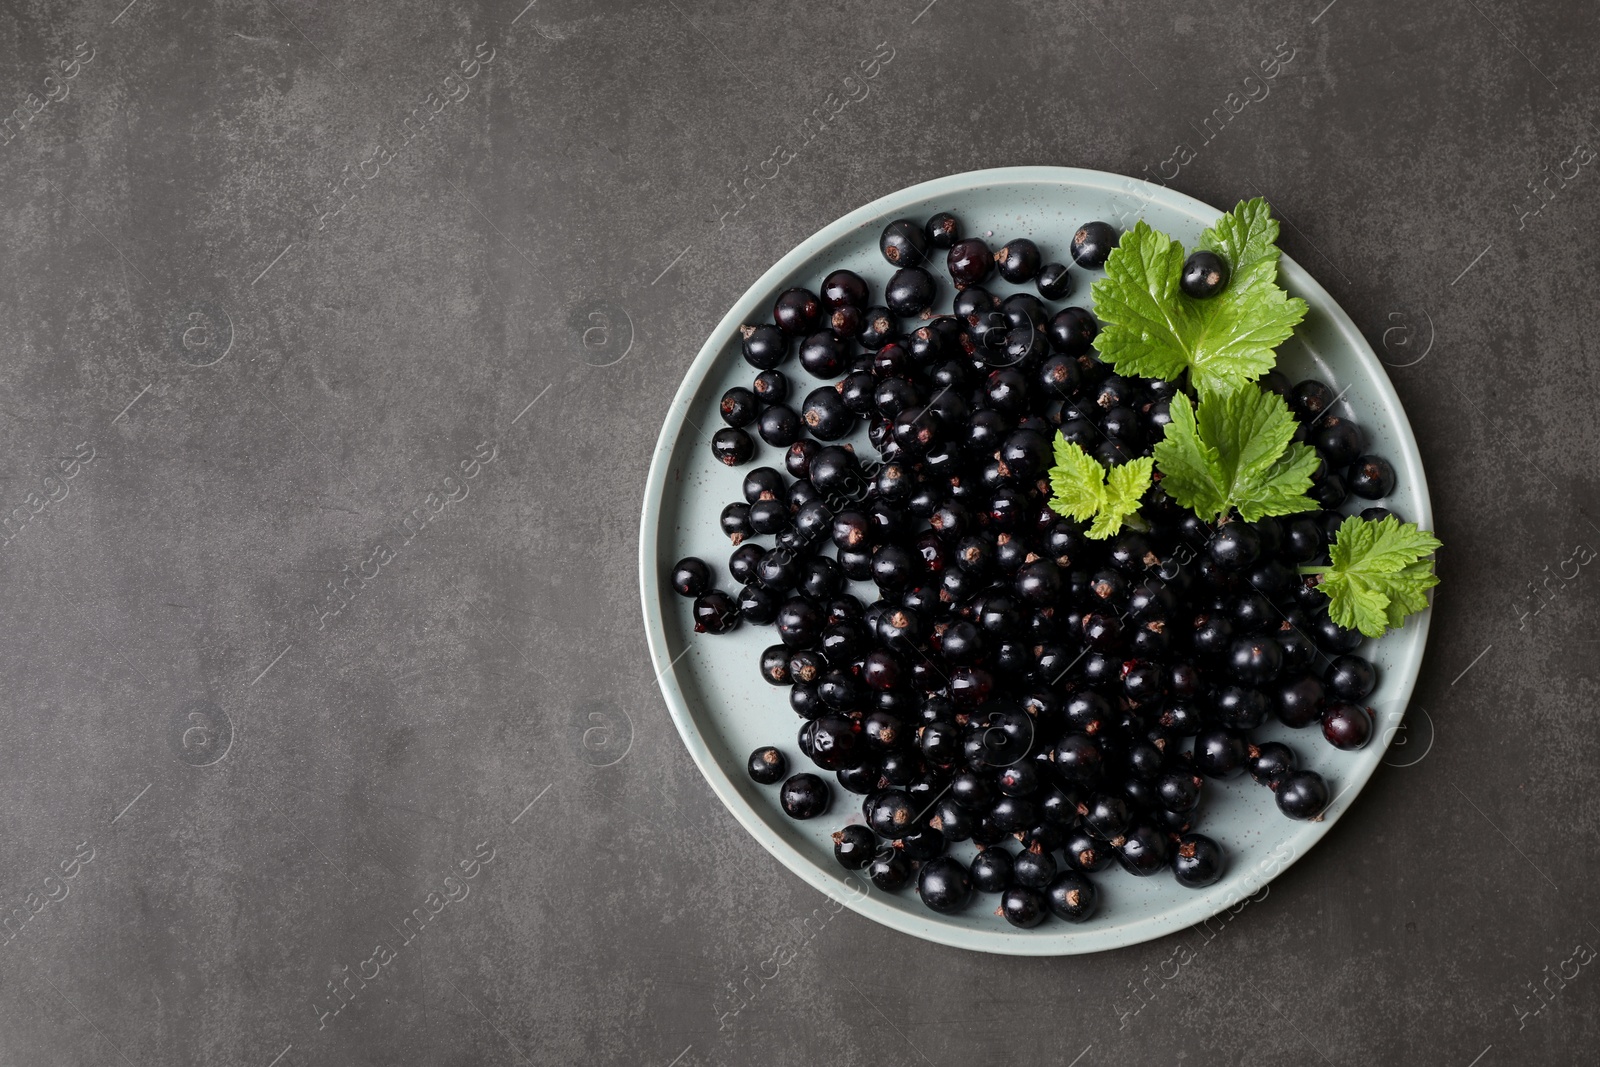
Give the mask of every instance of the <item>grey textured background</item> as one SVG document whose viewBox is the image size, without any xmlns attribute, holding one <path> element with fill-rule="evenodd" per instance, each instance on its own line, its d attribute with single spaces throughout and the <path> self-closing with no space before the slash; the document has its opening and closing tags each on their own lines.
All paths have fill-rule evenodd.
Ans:
<svg viewBox="0 0 1600 1067">
<path fill-rule="evenodd" d="M 1595 579 L 1559 577 L 1594 527 L 1596 262 L 1599 27 L 1578 0 L 1285 3 L 917 0 L 779 5 L 712 0 L 437 2 L 10 0 L 0 6 L 0 106 L 16 109 L 0 148 L 0 510 L 5 510 L 0 685 L 0 1064 L 379 1064 L 1246 1063 L 1556 1064 L 1589 1059 L 1600 1033 L 1595 914 Z M 785 249 L 849 208 L 920 179 L 986 166 L 1043 163 L 1156 173 L 1181 141 L 1196 149 L 1171 184 L 1218 205 L 1261 192 L 1285 218 L 1284 245 L 1339 298 L 1389 363 L 1429 464 L 1445 578 L 1405 742 L 1326 842 L 1226 924 L 1106 955 L 1058 960 L 988 958 L 920 943 L 831 908 L 747 838 L 711 798 L 668 722 L 644 652 L 633 562 L 641 485 L 656 434 L 683 369 L 725 307 Z M 894 59 L 775 179 L 755 175 L 882 42 Z M 1207 144 L 1197 127 L 1280 44 L 1294 53 L 1278 78 Z M 378 971 L 338 1013 L 330 983 Z M 347 581 L 355 599 L 333 615 L 328 583 Z"/>
</svg>

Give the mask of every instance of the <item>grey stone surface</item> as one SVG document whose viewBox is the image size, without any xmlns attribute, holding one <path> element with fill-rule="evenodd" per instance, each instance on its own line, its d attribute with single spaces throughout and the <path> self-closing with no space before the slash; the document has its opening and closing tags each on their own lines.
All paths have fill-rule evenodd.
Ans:
<svg viewBox="0 0 1600 1067">
<path fill-rule="evenodd" d="M 129 1065 L 930 1063 L 1563 1063 L 1588 1060 L 1599 1036 L 1595 865 L 1595 578 L 1546 581 L 1579 544 L 1595 545 L 1595 398 L 1598 28 L 1583 2 L 1111 4 L 1096 0 L 748 4 L 719 0 L 423 2 L 12 0 L 0 6 L 0 87 L 13 114 L 0 151 L 0 508 L 14 516 L 0 558 L 0 918 L 0 1063 Z M 1050 163 L 1157 174 L 1183 143 L 1175 187 L 1217 204 L 1265 193 L 1286 221 L 1284 246 L 1328 285 L 1389 362 L 1430 466 L 1444 578 L 1406 744 L 1323 845 L 1224 925 L 1109 954 L 1057 960 L 995 959 L 924 944 L 831 909 L 743 834 L 701 781 L 668 721 L 644 651 L 633 564 L 642 480 L 671 391 L 722 309 L 786 248 L 851 207 L 923 178 L 992 165 Z M 805 146 L 801 124 L 882 41 L 894 51 L 870 90 Z M 1280 44 L 1293 55 L 1271 87 L 1206 141 L 1203 123 Z M 732 189 L 783 145 L 799 154 L 740 211 Z"/>
</svg>

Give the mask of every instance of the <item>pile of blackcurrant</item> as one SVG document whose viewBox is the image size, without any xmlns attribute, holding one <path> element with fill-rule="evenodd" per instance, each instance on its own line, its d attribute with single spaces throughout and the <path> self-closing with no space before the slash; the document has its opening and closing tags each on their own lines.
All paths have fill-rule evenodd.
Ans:
<svg viewBox="0 0 1600 1067">
<path fill-rule="evenodd" d="M 1195 831 L 1208 782 L 1248 773 L 1290 818 L 1317 819 L 1331 799 L 1327 782 L 1281 743 L 1251 738 L 1269 720 L 1320 730 L 1336 748 L 1360 749 L 1373 733 L 1374 666 L 1355 653 L 1362 637 L 1330 620 L 1325 599 L 1295 568 L 1323 562 L 1348 498 L 1381 499 L 1395 488 L 1391 464 L 1365 452 L 1359 426 L 1333 413 L 1334 391 L 1314 379 L 1293 385 L 1274 371 L 1261 384 L 1285 397 L 1300 423 L 1296 437 L 1321 455 L 1311 494 L 1321 510 L 1286 517 L 1207 524 L 1169 499 L 1157 480 L 1143 499 L 1140 525 L 1099 541 L 1049 508 L 1053 437 L 1059 432 L 1109 466 L 1146 454 L 1162 436 L 1177 383 L 1117 376 L 1093 351 L 1099 324 L 1083 307 L 1050 308 L 1073 291 L 1076 274 L 1101 270 L 1119 235 L 1108 223 L 1089 222 L 1074 235 L 1067 264 L 1049 261 L 1027 238 L 994 249 L 944 212 L 923 223 L 898 219 L 884 228 L 879 248 L 896 270 L 876 304 L 867 281 L 847 269 L 827 274 L 817 292 L 793 287 L 776 296 L 771 322 L 743 326 L 739 343 L 756 377 L 724 395 L 712 452 L 726 465 L 749 464 L 761 441 L 775 450 L 773 464 L 750 468 L 720 524 L 735 547 L 725 567 L 738 592 L 722 591 L 704 560 L 680 560 L 670 583 L 692 603 L 696 631 L 722 634 L 744 623 L 777 628 L 757 667 L 802 719 L 796 746 L 817 770 L 790 774 L 789 758 L 772 746 L 750 755 L 750 778 L 779 786 L 782 809 L 797 820 L 824 815 L 837 788 L 861 797 L 861 818 L 834 834 L 837 861 L 890 892 L 914 883 L 926 906 L 946 914 L 968 908 L 975 891 L 1000 894 L 998 913 L 1021 928 L 1055 917 L 1084 922 L 1097 910 L 1095 874 L 1113 863 L 1138 876 L 1169 868 L 1183 886 L 1205 887 L 1223 876 L 1227 858 L 1217 841 Z M 1203 300 L 1228 284 L 1227 262 L 1198 252 L 1184 268 L 1183 291 Z M 972 840 L 980 850 L 969 866 L 950 853 L 951 843 Z M 845 443 L 864 424 L 874 457 Z M 951 313 L 932 310 L 953 282 Z M 932 271 L 943 251 L 949 282 Z"/>
</svg>

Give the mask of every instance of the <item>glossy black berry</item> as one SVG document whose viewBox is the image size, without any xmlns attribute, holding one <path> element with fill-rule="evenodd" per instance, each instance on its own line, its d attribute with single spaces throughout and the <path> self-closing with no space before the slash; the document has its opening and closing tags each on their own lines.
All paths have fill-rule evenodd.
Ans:
<svg viewBox="0 0 1600 1067">
<path fill-rule="evenodd" d="M 760 659 L 760 672 L 764 680 L 775 686 L 787 686 L 793 684 L 793 678 L 790 669 L 790 652 L 785 646 L 780 644 L 767 647 L 762 653 Z"/>
<path fill-rule="evenodd" d="M 710 567 L 702 560 L 696 557 L 684 557 L 674 566 L 671 576 L 671 584 L 675 592 L 684 597 L 698 597 L 711 590 L 713 578 Z"/>
<path fill-rule="evenodd" d="M 1356 460 L 1364 445 L 1364 436 L 1358 426 L 1352 421 L 1331 415 L 1324 415 L 1312 428 L 1309 441 L 1321 454 L 1331 468 L 1341 468 Z"/>
<path fill-rule="evenodd" d="M 898 849 L 889 848 L 878 851 L 867 867 L 868 875 L 875 888 L 889 893 L 902 889 L 910 880 L 914 871 L 913 862 Z"/>
<path fill-rule="evenodd" d="M 1060 300 L 1066 298 L 1073 291 L 1074 279 L 1067 266 L 1059 263 L 1047 263 L 1039 268 L 1035 281 L 1040 296 L 1048 300 Z"/>
<path fill-rule="evenodd" d="M 1023 284 L 1034 279 L 1038 273 L 1042 260 L 1038 247 L 1031 239 L 1019 238 L 1009 242 L 994 254 L 995 266 L 1001 277 L 1014 284 Z"/>
<path fill-rule="evenodd" d="M 1279 683 L 1275 690 L 1275 711 L 1280 721 L 1293 728 L 1301 728 L 1319 720 L 1325 696 L 1325 686 L 1314 675 L 1304 674 Z"/>
<path fill-rule="evenodd" d="M 1202 834 L 1188 833 L 1180 837 L 1172 853 L 1172 866 L 1177 882 L 1188 888 L 1199 889 L 1213 884 L 1220 879 L 1226 868 L 1226 853 L 1216 841 Z"/>
<path fill-rule="evenodd" d="M 1180 278 L 1180 289 L 1192 299 L 1203 300 L 1216 296 L 1225 288 L 1230 276 L 1229 264 L 1222 257 L 1211 251 L 1199 250 L 1189 255 L 1184 264 Z"/>
<path fill-rule="evenodd" d="M 1376 670 L 1368 660 L 1358 655 L 1348 654 L 1337 657 L 1327 667 L 1324 678 L 1328 690 L 1341 699 L 1349 701 L 1359 701 L 1365 699 L 1376 686 L 1377 679 Z"/>
<path fill-rule="evenodd" d="M 1061 920 L 1078 923 L 1085 922 L 1094 915 L 1098 904 L 1098 893 L 1092 881 L 1077 871 L 1068 871 L 1060 874 L 1050 885 L 1047 895 L 1050 910 Z"/>
<path fill-rule="evenodd" d="M 763 441 L 773 446 L 786 448 L 799 438 L 802 430 L 802 425 L 799 415 L 791 408 L 785 405 L 774 405 L 763 411 L 758 421 L 758 431 Z M 744 434 L 742 430 L 723 430 L 719 434 L 730 432 Z"/>
<path fill-rule="evenodd" d="M 763 466 L 748 471 L 744 476 L 741 488 L 747 502 L 753 504 L 760 500 L 773 500 L 783 493 L 785 485 L 782 475 L 772 467 Z"/>
<path fill-rule="evenodd" d="M 1345 479 L 1350 492 L 1365 499 L 1374 500 L 1386 497 L 1393 492 L 1396 484 L 1396 476 L 1392 465 L 1384 458 L 1372 455 L 1362 455 L 1351 466 Z"/>
<path fill-rule="evenodd" d="M 1235 679 L 1247 686 L 1259 686 L 1274 681 L 1283 666 L 1283 649 L 1274 636 L 1265 634 L 1256 635 L 1235 640 L 1230 653 L 1230 669 Z M 1266 700 L 1262 697 L 1262 717 L 1266 714 Z"/>
<path fill-rule="evenodd" d="M 1050 342 L 1055 351 L 1065 356 L 1074 357 L 1082 356 L 1089 351 L 1099 331 L 1098 322 L 1091 313 L 1080 307 L 1068 307 L 1055 315 L 1048 324 L 1047 331 Z"/>
<path fill-rule="evenodd" d="M 845 341 L 855 338 L 860 334 L 864 326 L 864 316 L 861 309 L 847 305 L 828 311 L 825 317 L 825 324 L 829 332 L 837 339 Z"/>
<path fill-rule="evenodd" d="M 1354 652 L 1361 645 L 1362 635 L 1358 630 L 1341 627 L 1326 615 L 1320 615 L 1312 624 L 1310 634 L 1324 651 L 1336 655 Z"/>
<path fill-rule="evenodd" d="M 1293 819 L 1310 820 L 1318 818 L 1329 803 L 1330 795 L 1327 783 L 1321 775 L 1313 771 L 1296 771 L 1286 775 L 1279 781 L 1274 790 L 1278 807 L 1283 814 Z"/>
<path fill-rule="evenodd" d="M 787 774 L 788 762 L 780 750 L 771 746 L 765 746 L 757 749 L 751 753 L 747 763 L 748 774 L 753 781 L 765 785 L 775 784 Z"/>
<path fill-rule="evenodd" d="M 890 279 L 885 289 L 885 303 L 892 312 L 903 317 L 927 317 L 937 295 L 937 289 L 932 275 L 920 267 L 910 266 L 898 270 Z"/>
<path fill-rule="evenodd" d="M 948 914 L 956 913 L 965 909 L 971 900 L 972 886 L 968 870 L 958 861 L 946 855 L 925 863 L 918 877 L 918 893 L 923 902 L 933 911 Z"/>
<path fill-rule="evenodd" d="M 1365 746 L 1373 733 L 1373 716 L 1370 710 L 1360 705 L 1342 701 L 1337 701 L 1326 705 L 1321 716 L 1321 727 L 1325 739 L 1336 748 L 1347 750 L 1356 750 Z"/>
<path fill-rule="evenodd" d="M 720 528 L 733 544 L 738 545 L 746 538 L 753 536 L 754 531 L 749 522 L 749 504 L 740 501 L 728 504 L 723 510 L 719 520 Z"/>
<path fill-rule="evenodd" d="M 813 646 L 820 637 L 825 624 L 825 617 L 813 602 L 804 598 L 796 597 L 782 603 L 776 622 L 780 639 L 787 647 L 801 649 Z"/>
<path fill-rule="evenodd" d="M 1237 734 L 1218 727 L 1209 727 L 1200 731 L 1195 738 L 1193 758 L 1196 770 L 1204 776 L 1222 779 L 1234 777 L 1244 769 L 1247 753 L 1246 745 L 1242 737 Z"/>
<path fill-rule="evenodd" d="M 1240 570 L 1253 564 L 1260 555 L 1261 547 L 1260 536 L 1250 524 L 1236 521 L 1225 524 L 1212 538 L 1208 547 L 1209 555 L 1222 567 L 1229 570 Z"/>
<path fill-rule="evenodd" d="M 1086 269 L 1097 270 L 1102 268 L 1119 238 L 1114 228 L 1105 222 L 1096 221 L 1083 224 L 1075 233 L 1070 243 L 1070 253 L 1075 262 Z"/>
<path fill-rule="evenodd" d="M 830 788 L 822 778 L 809 772 L 802 772 L 791 777 L 783 783 L 780 793 L 780 802 L 784 812 L 792 818 L 800 820 L 813 818 L 827 811 L 831 798 Z"/>
<path fill-rule="evenodd" d="M 1272 786 L 1297 768 L 1297 761 L 1293 751 L 1286 745 L 1276 742 L 1266 742 L 1259 745 L 1250 745 L 1247 751 L 1247 766 L 1252 780 L 1261 785 Z"/>
<path fill-rule="evenodd" d="M 929 245 L 936 248 L 948 249 L 961 239 L 961 229 L 959 221 L 953 214 L 941 212 L 930 217 L 925 226 L 924 231 Z"/>
<path fill-rule="evenodd" d="M 1028 849 L 1018 854 L 1014 862 L 1014 879 L 1017 884 L 1039 890 L 1046 888 L 1054 879 L 1058 872 L 1058 863 L 1049 851 Z"/>
<path fill-rule="evenodd" d="M 832 835 L 835 857 L 841 866 L 848 870 L 860 870 L 866 868 L 871 862 L 878 849 L 877 837 L 864 826 L 853 824 L 845 827 Z"/>
<path fill-rule="evenodd" d="M 1156 782 L 1157 794 L 1162 805 L 1170 810 L 1181 812 L 1191 811 L 1199 804 L 1203 791 L 1204 779 L 1191 773 L 1171 772 L 1160 777 Z"/>
<path fill-rule="evenodd" d="M 713 454 L 718 461 L 728 466 L 739 466 L 749 461 L 754 453 L 754 443 L 749 435 L 743 428 L 725 427 L 714 434 L 711 442 Z"/>
<path fill-rule="evenodd" d="M 870 296 L 869 288 L 865 280 L 856 272 L 841 269 L 832 272 L 825 277 L 822 284 L 820 296 L 825 309 L 832 310 L 844 307 L 852 307 L 862 311 L 866 309 Z"/>
<path fill-rule="evenodd" d="M 874 306 L 864 310 L 861 314 L 861 326 L 856 338 L 862 346 L 871 351 L 876 351 L 900 337 L 899 325 L 896 318 L 888 308 L 880 306 Z"/>
<path fill-rule="evenodd" d="M 1000 299 L 983 286 L 973 285 L 957 293 L 953 301 L 953 314 L 956 319 L 969 325 L 977 321 L 978 317 L 1000 310 Z"/>
<path fill-rule="evenodd" d="M 776 324 L 751 325 L 741 326 L 743 357 L 750 365 L 762 370 L 769 370 L 777 367 L 787 358 L 789 351 L 789 337 Z"/>
<path fill-rule="evenodd" d="M 1294 386 L 1289 398 L 1290 407 L 1304 421 L 1310 423 L 1318 419 L 1336 399 L 1337 393 L 1326 384 L 1316 379 L 1307 379 Z"/>
<path fill-rule="evenodd" d="M 813 332 L 821 325 L 823 308 L 819 298 L 808 290 L 796 287 L 785 290 L 777 298 L 774 305 L 773 318 L 778 327 L 791 336 L 803 336 Z"/>
<path fill-rule="evenodd" d="M 789 379 L 782 371 L 768 370 L 757 375 L 752 384 L 752 389 L 759 401 L 765 404 L 777 404 L 785 402 L 788 398 L 790 391 Z"/>
<path fill-rule="evenodd" d="M 817 331 L 807 336 L 801 343 L 799 350 L 800 361 L 805 370 L 814 377 L 822 379 L 835 379 L 846 371 L 845 346 L 829 331 Z"/>
<path fill-rule="evenodd" d="M 839 390 L 831 386 L 823 386 L 810 392 L 803 402 L 800 414 L 801 419 L 812 436 L 823 441 L 833 441 L 847 436 L 856 424 L 856 416 L 846 407 Z"/>
<path fill-rule="evenodd" d="M 1132 828 L 1115 847 L 1117 860 L 1124 870 L 1138 876 L 1150 876 L 1161 870 L 1169 861 L 1171 846 L 1166 834 L 1154 826 L 1143 824 Z"/>
<path fill-rule="evenodd" d="M 970 876 L 973 885 L 978 891 L 986 893 L 998 893 L 1006 889 L 1011 883 L 1013 875 L 1014 865 L 1011 854 L 1002 848 L 995 847 L 981 850 L 971 863 Z"/>
<path fill-rule="evenodd" d="M 729 595 L 719 590 L 714 589 L 694 599 L 692 610 L 695 632 L 717 634 L 728 632 L 739 624 L 740 616 L 737 604 Z"/>
<path fill-rule="evenodd" d="M 1048 909 L 1045 895 L 1038 889 L 1015 885 L 1005 890 L 1002 894 L 999 912 L 1011 925 L 1025 929 L 1037 926 L 1047 917 Z"/>
<path fill-rule="evenodd" d="M 743 586 L 739 591 L 735 599 L 740 616 L 743 620 L 756 625 L 769 625 L 775 620 L 781 604 L 781 592 L 759 586 Z"/>
<path fill-rule="evenodd" d="M 884 229 L 880 237 L 880 252 L 889 263 L 900 268 L 920 266 L 926 257 L 929 241 L 923 227 L 908 219 L 900 219 L 890 222 Z"/>
<path fill-rule="evenodd" d="M 982 238 L 969 238 L 957 242 L 951 246 L 947 254 L 946 263 L 955 288 L 960 290 L 979 285 L 988 279 L 995 266 L 995 255 Z"/>
<path fill-rule="evenodd" d="M 725 392 L 719 404 L 719 412 L 723 420 L 728 426 L 737 428 L 746 426 L 756 418 L 759 412 L 759 405 L 756 395 L 750 390 L 743 387 L 733 387 Z"/>
</svg>

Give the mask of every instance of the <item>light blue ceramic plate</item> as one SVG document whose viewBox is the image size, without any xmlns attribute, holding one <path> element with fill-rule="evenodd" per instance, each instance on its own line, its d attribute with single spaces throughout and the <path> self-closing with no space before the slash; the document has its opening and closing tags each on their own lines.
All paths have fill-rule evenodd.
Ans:
<svg viewBox="0 0 1600 1067">
<path fill-rule="evenodd" d="M 860 798 L 834 786 L 833 807 L 826 815 L 803 823 L 789 820 L 779 807 L 776 787 L 757 786 L 743 771 L 749 752 L 768 743 L 784 749 L 796 770 L 810 766 L 795 746 L 799 720 L 788 707 L 786 690 L 767 685 L 756 671 L 759 652 L 777 639 L 770 627 L 745 626 L 725 636 L 693 634 L 689 602 L 671 593 L 669 569 L 681 556 L 698 555 L 712 565 L 723 588 L 735 591 L 725 569 L 731 546 L 718 527 L 720 510 L 741 495 L 742 475 L 756 465 L 782 466 L 781 451 L 760 444 L 753 464 L 730 470 L 711 458 L 709 437 L 721 426 L 717 402 L 728 387 L 748 384 L 754 372 L 741 358 L 736 329 L 741 323 L 767 321 L 775 294 L 794 284 L 816 290 L 827 271 L 844 266 L 863 275 L 879 295 L 891 271 L 876 247 L 883 224 L 897 216 L 921 220 L 940 210 L 956 213 L 969 235 L 991 233 L 996 246 L 1014 237 L 1029 236 L 1049 260 L 1067 261 L 1068 240 L 1080 223 L 1101 218 L 1125 229 L 1140 217 L 1190 246 L 1220 210 L 1160 186 L 1103 172 L 1032 166 L 946 176 L 893 194 L 847 214 L 787 253 L 735 303 L 693 361 L 666 417 L 645 487 L 640 553 L 642 599 L 649 646 L 665 700 L 685 745 L 716 794 L 754 838 L 803 879 L 870 918 L 908 934 L 960 948 L 1018 955 L 1074 954 L 1127 946 L 1182 929 L 1236 905 L 1306 854 L 1348 808 L 1380 761 L 1402 718 L 1421 664 L 1430 615 L 1427 610 L 1362 652 L 1377 663 L 1382 679 L 1370 702 L 1378 713 L 1378 734 L 1365 750 L 1351 753 L 1334 750 L 1312 729 L 1297 733 L 1274 725 L 1307 765 L 1326 776 L 1336 797 L 1321 823 L 1292 822 L 1277 813 L 1271 793 L 1245 778 L 1208 785 L 1199 828 L 1225 844 L 1232 861 L 1226 878 L 1203 892 L 1183 889 L 1167 874 L 1139 879 L 1114 868 L 1097 877 L 1103 904 L 1093 920 L 1077 926 L 1052 919 L 1034 930 L 1016 930 L 993 913 L 998 897 L 979 895 L 964 915 L 943 917 L 924 908 L 913 891 L 883 894 L 836 865 L 829 834 L 848 822 L 861 822 Z M 1386 504 L 1403 517 L 1431 529 L 1431 506 L 1416 444 L 1399 400 L 1376 357 L 1352 321 L 1305 270 L 1284 258 L 1281 284 L 1309 303 L 1309 315 L 1280 354 L 1280 367 L 1294 379 L 1314 374 L 1333 386 L 1368 437 L 1370 449 L 1391 459 L 1398 474 L 1398 489 Z M 1069 303 L 1091 306 L 1087 277 L 1080 274 Z M 793 361 L 785 366 L 801 396 L 814 386 Z M 948 310 L 951 293 L 942 270 L 935 272 L 945 286 L 939 310 Z M 966 861 L 974 852 L 968 843 L 955 852 Z M 996 281 L 997 293 L 1018 289 Z M 857 453 L 875 455 L 862 440 Z"/>
</svg>

